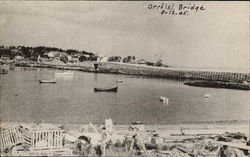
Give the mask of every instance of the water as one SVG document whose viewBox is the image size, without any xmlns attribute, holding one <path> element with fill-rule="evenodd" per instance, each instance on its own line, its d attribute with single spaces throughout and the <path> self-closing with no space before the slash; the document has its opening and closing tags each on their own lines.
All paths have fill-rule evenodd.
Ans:
<svg viewBox="0 0 250 157">
<path fill-rule="evenodd" d="M 55 71 L 60 72 L 59 70 L 32 68 L 23 68 L 17 67 L 6 75 L 0 75 L 0 90 L 1 120 L 32 122 L 42 122 L 79 123 L 103 123 L 105 118 L 111 118 L 115 124 L 126 124 L 132 121 L 140 121 L 152 124 L 175 124 L 181 122 L 216 121 L 223 120 L 247 120 L 249 116 L 249 91 L 234 90 L 228 89 L 221 89 L 205 88 L 185 86 L 181 81 L 126 75 L 88 73 L 75 71 L 73 77 L 59 77 L 56 84 L 39 84 L 38 79 L 53 79 Z M 93 87 L 107 87 L 116 85 L 116 80 L 123 80 L 123 83 L 118 83 L 118 93 L 99 92 L 97 93 L 93 92 Z M 160 95 L 169 98 L 168 104 L 163 104 L 160 100 Z M 204 98 L 205 93 L 212 96 L 209 98 Z"/>
</svg>

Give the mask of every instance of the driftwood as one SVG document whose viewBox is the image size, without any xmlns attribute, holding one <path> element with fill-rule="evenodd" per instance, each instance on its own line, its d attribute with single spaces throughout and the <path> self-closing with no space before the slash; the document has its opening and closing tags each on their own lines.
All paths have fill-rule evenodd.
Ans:
<svg viewBox="0 0 250 157">
<path fill-rule="evenodd" d="M 176 148 L 185 153 L 186 153 L 191 156 L 195 157 L 195 154 L 192 153 L 188 150 L 182 147 L 178 146 L 176 146 Z"/>
<path fill-rule="evenodd" d="M 239 143 L 224 142 L 214 142 L 215 144 L 219 144 L 221 146 L 228 146 L 240 149 L 245 150 L 250 150 L 250 147 L 245 144 Z"/>
</svg>

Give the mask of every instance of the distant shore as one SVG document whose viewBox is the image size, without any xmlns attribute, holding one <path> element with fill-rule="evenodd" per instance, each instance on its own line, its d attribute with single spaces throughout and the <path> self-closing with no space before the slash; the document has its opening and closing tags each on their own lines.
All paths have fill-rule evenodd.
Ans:
<svg viewBox="0 0 250 157">
<path fill-rule="evenodd" d="M 222 72 L 208 71 L 194 70 L 182 69 L 171 67 L 162 67 L 152 66 L 137 64 L 126 63 L 112 62 L 98 62 L 94 61 L 74 62 L 69 62 L 65 63 L 59 60 L 52 60 L 48 62 L 39 62 L 26 60 L 24 61 L 13 61 L 8 63 L 21 67 L 26 67 L 47 68 L 65 70 L 72 70 L 88 72 L 101 73 L 121 74 L 128 75 L 148 76 L 152 77 L 172 79 L 186 80 L 185 85 L 201 87 L 218 88 L 223 88 L 245 90 L 250 90 L 250 73 L 244 73 Z"/>
<path fill-rule="evenodd" d="M 223 72 L 207 71 L 182 69 L 171 67 L 160 67 L 143 65 L 123 63 L 111 62 L 99 62 L 99 63 L 92 61 L 81 62 L 75 63 L 64 63 L 60 61 L 45 62 L 25 61 L 19 61 L 17 62 L 13 62 L 16 66 L 25 67 L 51 68 L 55 69 L 70 70 L 75 70 L 87 72 L 106 73 L 126 74 L 129 75 L 139 75 L 159 77 L 165 78 L 184 79 L 202 80 L 225 81 L 239 82 L 246 81 L 250 81 L 250 73 Z M 97 68 L 94 67 L 94 64 L 98 64 Z"/>
</svg>

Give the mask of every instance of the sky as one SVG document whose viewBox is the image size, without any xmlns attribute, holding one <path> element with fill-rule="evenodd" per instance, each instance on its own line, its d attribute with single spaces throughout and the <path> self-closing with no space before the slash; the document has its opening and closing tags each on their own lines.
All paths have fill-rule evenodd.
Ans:
<svg viewBox="0 0 250 157">
<path fill-rule="evenodd" d="M 23 1 L 19 2 L 15 1 L 0 1 L 0 45 L 6 45 L 45 46 L 56 47 L 64 49 L 74 49 L 87 51 L 105 55 L 118 55 L 123 57 L 131 55 L 151 61 L 155 61 L 160 58 L 165 63 L 173 66 L 201 68 L 223 68 L 244 69 L 249 73 L 249 2 L 182 2 L 178 1 L 172 2 L 163 2 L 169 4 L 193 4 L 205 6 L 205 11 L 193 12 L 188 16 L 168 15 L 161 15 L 159 11 L 147 8 L 151 4 L 161 4 L 162 2 L 155 2 L 139 1 L 135 2 L 121 1 L 108 1 L 104 2 L 92 1 L 74 1 L 70 2 L 64 1 Z"/>
</svg>

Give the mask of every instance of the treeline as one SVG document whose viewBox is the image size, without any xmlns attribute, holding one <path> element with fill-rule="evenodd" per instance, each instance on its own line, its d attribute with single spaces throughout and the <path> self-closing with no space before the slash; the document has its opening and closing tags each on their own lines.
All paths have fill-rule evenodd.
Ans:
<svg viewBox="0 0 250 157">
<path fill-rule="evenodd" d="M 44 57 L 44 54 L 49 53 L 47 52 L 55 51 L 68 54 L 68 55 L 83 54 L 91 56 L 95 56 L 95 54 L 91 52 L 75 50 L 74 49 L 70 49 L 64 50 L 59 48 L 53 47 L 40 46 L 36 47 L 20 46 L 9 46 L 9 47 L 5 49 L 5 51 L 2 50 L 0 53 L 2 56 L 3 52 L 4 54 L 9 56 L 12 60 L 15 56 L 21 56 L 25 58 L 28 58 L 32 60 L 37 60 L 38 56 Z M 4 48 L 4 46 L 1 46 L 1 48 Z M 6 50 L 8 51 L 6 54 Z"/>
</svg>

